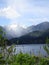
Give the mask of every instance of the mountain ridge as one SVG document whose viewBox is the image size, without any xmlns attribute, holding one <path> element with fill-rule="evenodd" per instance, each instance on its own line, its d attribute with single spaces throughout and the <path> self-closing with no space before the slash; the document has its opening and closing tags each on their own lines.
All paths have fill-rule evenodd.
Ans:
<svg viewBox="0 0 49 65">
<path fill-rule="evenodd" d="M 10 29 L 10 26 L 8 27 L 8 26 L 2 27 L 1 25 L 0 28 L 2 28 L 4 32 L 6 33 L 6 36 L 5 37 L 7 37 L 8 39 L 12 39 L 12 38 L 18 38 L 22 36 L 28 35 L 28 34 L 33 33 L 31 35 L 33 34 L 34 36 L 37 36 L 40 35 L 40 33 L 43 33 L 43 31 L 47 30 L 47 29 L 49 29 L 49 22 L 44 22 L 34 26 L 32 25 L 32 26 L 30 26 L 25 29 L 19 26 L 19 27 L 16 28 L 14 29 L 14 28 L 13 29 L 12 28 Z M 38 30 L 38 34 L 37 35 L 35 35 L 37 33 Z M 35 33 L 35 34 L 34 34 Z"/>
</svg>

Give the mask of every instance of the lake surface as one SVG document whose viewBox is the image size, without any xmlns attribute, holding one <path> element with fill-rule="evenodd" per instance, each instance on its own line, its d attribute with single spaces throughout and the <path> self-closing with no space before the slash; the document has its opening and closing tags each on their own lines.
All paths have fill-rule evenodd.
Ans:
<svg viewBox="0 0 49 65">
<path fill-rule="evenodd" d="M 16 45 L 16 54 L 21 52 L 24 53 L 33 54 L 39 56 L 37 55 L 47 56 L 48 56 L 48 55 L 44 49 L 43 46 L 46 44 L 26 44 L 28 45 L 24 44 L 26 45 Z"/>
</svg>

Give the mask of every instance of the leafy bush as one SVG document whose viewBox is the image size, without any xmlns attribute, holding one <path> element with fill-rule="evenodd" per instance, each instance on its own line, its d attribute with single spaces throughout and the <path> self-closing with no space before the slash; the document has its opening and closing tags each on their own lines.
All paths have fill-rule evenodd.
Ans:
<svg viewBox="0 0 49 65">
<path fill-rule="evenodd" d="M 46 46 L 45 44 L 44 48 L 48 55 L 49 55 L 49 38 L 47 38 L 46 41 Z"/>
<path fill-rule="evenodd" d="M 4 64 L 7 65 L 8 63 L 8 65 L 12 63 L 13 62 L 13 58 L 14 54 L 13 54 L 15 50 L 14 48 L 13 50 L 13 45 L 12 45 L 7 48 L 7 40 L 8 39 L 4 38 L 5 33 L 1 30 L 3 29 L 0 29 L 0 64 Z"/>
<path fill-rule="evenodd" d="M 18 53 L 20 54 L 18 54 L 14 56 L 15 58 L 13 59 L 15 59 L 13 63 L 10 65 L 49 65 L 49 58 L 43 58 L 45 57 L 41 58 L 43 57 L 33 56 L 34 55 L 30 56 L 29 54 Z"/>
</svg>

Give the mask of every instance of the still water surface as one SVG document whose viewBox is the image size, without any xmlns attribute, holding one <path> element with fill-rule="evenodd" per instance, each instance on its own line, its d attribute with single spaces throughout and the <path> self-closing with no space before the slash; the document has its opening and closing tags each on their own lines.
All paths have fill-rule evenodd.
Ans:
<svg viewBox="0 0 49 65">
<path fill-rule="evenodd" d="M 16 45 L 16 53 L 21 53 L 19 52 L 26 53 L 37 55 L 48 56 L 48 55 L 44 49 L 43 46 L 46 44 L 26 44 L 28 45 L 24 44 L 26 45 Z"/>
</svg>

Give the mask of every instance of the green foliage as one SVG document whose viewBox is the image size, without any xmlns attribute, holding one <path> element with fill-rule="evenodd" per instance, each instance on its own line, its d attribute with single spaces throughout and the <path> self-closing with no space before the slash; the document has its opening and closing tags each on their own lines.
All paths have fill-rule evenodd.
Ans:
<svg viewBox="0 0 49 65">
<path fill-rule="evenodd" d="M 1 30 L 3 29 L 0 29 L 0 64 L 4 64 L 7 65 L 8 63 L 8 65 L 12 63 L 13 63 L 14 58 L 13 60 L 14 56 L 13 58 L 14 55 L 13 52 L 15 52 L 15 49 L 12 49 L 15 47 L 13 45 L 8 47 L 7 49 L 7 40 L 8 39 L 4 38 L 5 33 Z"/>
<path fill-rule="evenodd" d="M 46 42 L 46 46 L 45 44 L 44 48 L 48 55 L 49 55 L 49 39 L 47 37 Z"/>
<path fill-rule="evenodd" d="M 49 55 L 49 50 L 47 45 L 45 45 L 44 48 Z"/>
<path fill-rule="evenodd" d="M 10 65 L 49 65 L 49 58 L 44 58 L 36 56 L 32 56 L 34 55 L 30 56 L 29 54 L 18 53 L 20 54 L 15 55 L 14 58 L 15 59 L 13 64 L 12 62 Z"/>
<path fill-rule="evenodd" d="M 49 44 L 49 38 L 46 39 L 46 44 Z"/>
</svg>

